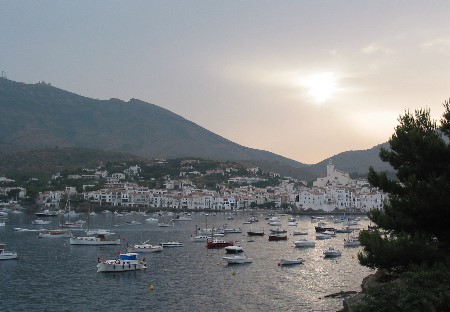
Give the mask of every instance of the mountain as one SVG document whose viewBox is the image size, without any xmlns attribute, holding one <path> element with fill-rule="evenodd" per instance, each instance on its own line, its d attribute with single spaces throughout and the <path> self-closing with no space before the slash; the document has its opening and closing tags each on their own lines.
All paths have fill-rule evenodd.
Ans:
<svg viewBox="0 0 450 312">
<path fill-rule="evenodd" d="M 171 158 L 194 157 L 206 159 L 246 161 L 267 170 L 288 172 L 290 176 L 303 178 L 308 180 L 313 179 L 320 166 L 327 167 L 321 163 L 311 166 L 265 151 L 245 147 L 219 136 L 188 120 L 161 107 L 135 99 L 126 102 L 118 99 L 102 100 L 88 98 L 57 88 L 45 83 L 27 84 L 0 78 L 0 151 L 14 152 L 62 148 L 78 148 L 127 153 L 146 158 Z M 332 157 L 337 169 L 346 170 L 339 167 L 340 159 L 349 172 L 367 172 L 368 165 L 364 170 L 363 165 L 355 169 L 354 164 L 364 164 L 363 160 L 367 154 L 367 151 L 349 152 L 348 156 Z M 361 160 L 356 161 L 351 159 L 353 155 Z"/>
</svg>

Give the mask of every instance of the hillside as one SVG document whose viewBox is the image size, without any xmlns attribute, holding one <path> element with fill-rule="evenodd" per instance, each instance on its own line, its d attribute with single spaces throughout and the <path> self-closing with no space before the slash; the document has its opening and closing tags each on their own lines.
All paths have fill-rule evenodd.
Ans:
<svg viewBox="0 0 450 312">
<path fill-rule="evenodd" d="M 42 162 L 54 162 L 55 156 L 65 160 L 71 148 L 79 159 L 75 161 L 90 158 L 94 152 L 98 159 L 121 158 L 176 158 L 193 157 L 223 161 L 228 160 L 244 161 L 268 171 L 272 171 L 309 181 L 324 174 L 328 159 L 311 166 L 268 152 L 242 146 L 213 133 L 182 117 L 156 105 L 133 99 L 127 102 L 118 99 L 100 100 L 85 97 L 53 87 L 45 83 L 29 84 L 16 82 L 0 77 L 0 150 L 4 155 L 0 161 L 13 158 L 26 159 L 24 152 L 35 151 L 31 154 L 36 156 L 29 161 L 36 163 L 38 159 Z M 347 152 L 331 157 L 337 169 L 351 173 L 366 174 L 369 164 L 380 170 L 384 165 L 378 158 L 378 152 L 375 146 L 372 150 Z M 72 164 L 73 157 L 66 159 Z M 5 165 L 0 163 L 0 168 L 5 169 Z M 26 166 L 24 160 L 21 165 Z"/>
<path fill-rule="evenodd" d="M 303 164 L 269 152 L 248 148 L 232 142 L 207 130 L 184 118 L 158 106 L 135 99 L 125 102 L 117 99 L 103 100 L 96 100 L 74 94 L 43 83 L 33 84 L 24 84 L 0 78 L 0 103 L 2 110 L 0 117 L 0 150 L 14 151 L 62 147 L 79 147 L 121 152 L 130 152 L 141 157 L 198 157 L 222 160 L 262 160 L 277 161 L 298 167 Z"/>
</svg>

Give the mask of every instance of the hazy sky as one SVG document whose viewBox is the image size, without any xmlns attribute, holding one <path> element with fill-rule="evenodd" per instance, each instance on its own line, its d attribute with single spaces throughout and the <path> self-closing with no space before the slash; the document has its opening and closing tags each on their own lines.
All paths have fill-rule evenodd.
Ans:
<svg viewBox="0 0 450 312">
<path fill-rule="evenodd" d="M 266 150 L 306 163 L 316 163 L 342 151 L 366 149 L 387 141 L 398 123 L 397 118 L 407 110 L 430 107 L 433 118 L 439 119 L 443 111 L 443 102 L 450 97 L 450 1 L 281 1 L 231 1 L 151 0 L 42 1 L 0 0 L 0 67 L 11 80 L 28 83 L 46 81 L 57 87 L 89 97 L 102 99 L 117 98 L 127 101 L 136 98 L 164 107 L 213 132 L 245 146 Z"/>
</svg>

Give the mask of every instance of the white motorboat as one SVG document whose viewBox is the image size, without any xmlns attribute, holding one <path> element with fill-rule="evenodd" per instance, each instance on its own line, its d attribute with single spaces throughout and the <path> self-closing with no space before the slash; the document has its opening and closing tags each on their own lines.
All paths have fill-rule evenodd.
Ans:
<svg viewBox="0 0 450 312">
<path fill-rule="evenodd" d="M 356 237 L 349 237 L 348 239 L 344 239 L 344 247 L 356 247 L 360 246 L 360 242 L 358 238 Z"/>
<path fill-rule="evenodd" d="M 120 254 L 118 259 L 114 260 L 106 260 L 98 259 L 97 272 L 118 272 L 133 271 L 147 268 L 145 259 L 141 260 L 138 259 L 138 253 L 123 253 L 125 254 Z"/>
<path fill-rule="evenodd" d="M 127 248 L 127 252 L 144 253 L 155 252 L 159 252 L 163 250 L 163 246 L 159 245 L 152 245 L 147 243 L 143 243 L 141 244 L 137 244 L 128 246 Z"/>
<path fill-rule="evenodd" d="M 270 221 L 268 224 L 271 226 L 280 226 L 282 225 L 281 221 Z"/>
<path fill-rule="evenodd" d="M 242 230 L 239 228 L 224 228 L 223 230 L 224 234 L 229 234 L 242 233 Z"/>
<path fill-rule="evenodd" d="M 324 230 L 326 231 L 322 232 L 322 234 L 329 235 L 333 237 L 336 236 L 336 232 L 332 230 Z"/>
<path fill-rule="evenodd" d="M 153 222 L 157 223 L 160 221 L 156 218 L 151 217 L 144 220 L 147 222 L 152 223 Z"/>
<path fill-rule="evenodd" d="M 279 263 L 278 262 L 278 266 L 289 265 L 303 264 L 304 260 L 302 258 L 298 258 L 296 259 L 281 259 Z"/>
<path fill-rule="evenodd" d="M 243 248 L 241 246 L 233 245 L 231 246 L 227 246 L 225 247 L 226 253 L 231 254 L 241 253 L 243 252 Z"/>
<path fill-rule="evenodd" d="M 245 256 L 236 255 L 234 256 L 226 256 L 222 258 L 229 264 L 237 264 L 252 263 L 252 259 Z"/>
<path fill-rule="evenodd" d="M 91 235 L 103 234 L 106 235 L 114 235 L 115 233 L 109 231 L 111 230 L 103 229 L 89 229 L 87 230 L 86 231 L 86 235 L 90 236 Z"/>
<path fill-rule="evenodd" d="M 173 227 L 174 226 L 173 222 L 172 224 L 166 223 L 158 223 L 158 225 L 157 223 L 158 227 Z"/>
<path fill-rule="evenodd" d="M 295 241 L 294 242 L 295 246 L 298 247 L 315 247 L 315 241 L 311 240 L 303 239 Z"/>
<path fill-rule="evenodd" d="M 211 236 L 203 235 L 197 235 L 199 236 L 191 237 L 191 241 L 196 242 L 206 242 L 209 238 L 210 240 Z"/>
<path fill-rule="evenodd" d="M 5 244 L 1 243 L 0 244 L 0 260 L 7 260 L 16 259 L 17 257 L 17 253 L 15 252 L 9 251 L 5 251 Z"/>
<path fill-rule="evenodd" d="M 323 255 L 324 253 L 324 257 L 330 257 L 328 258 L 337 257 L 341 256 L 341 251 L 338 250 L 333 248 L 334 247 L 329 247 L 328 249 L 324 250 Z"/>
<path fill-rule="evenodd" d="M 165 248 L 168 247 L 181 247 L 184 245 L 180 242 L 163 242 L 165 243 L 160 243 L 159 245 Z"/>
<path fill-rule="evenodd" d="M 49 220 L 45 221 L 41 219 L 37 218 L 39 219 L 33 220 L 30 222 L 34 225 L 46 225 L 51 223 L 52 221 Z"/>
<path fill-rule="evenodd" d="M 78 237 L 71 237 L 70 240 L 70 245 L 120 245 L 120 239 L 111 240 L 104 234 L 97 234 L 96 236 Z"/>
<path fill-rule="evenodd" d="M 6 223 L 4 221 L 0 221 L 0 227 L 2 227 L 6 226 Z"/>
<path fill-rule="evenodd" d="M 295 221 L 289 221 L 288 224 L 288 226 L 296 226 L 299 224 Z"/>
<path fill-rule="evenodd" d="M 72 233 L 70 231 L 58 230 L 49 230 L 51 231 L 47 231 L 39 233 L 38 237 L 41 238 L 68 238 L 73 237 Z"/>
<path fill-rule="evenodd" d="M 292 231 L 294 232 L 291 234 L 296 235 L 308 235 L 308 231 L 306 230 L 300 230 L 296 231 Z"/>
</svg>

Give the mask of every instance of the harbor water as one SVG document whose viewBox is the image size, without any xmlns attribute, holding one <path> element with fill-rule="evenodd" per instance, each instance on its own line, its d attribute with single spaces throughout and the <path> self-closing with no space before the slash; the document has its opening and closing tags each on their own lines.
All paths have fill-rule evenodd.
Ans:
<svg viewBox="0 0 450 312">
<path fill-rule="evenodd" d="M 257 213 L 258 223 L 242 224 L 248 216 L 221 214 L 207 216 L 197 213 L 192 215 L 192 221 L 175 221 L 173 227 L 158 227 L 156 223 L 145 222 L 146 216 L 136 214 L 119 217 L 109 214 L 100 213 L 94 216 L 79 215 L 76 219 L 90 220 L 84 226 L 84 230 L 72 230 L 75 236 L 86 236 L 84 231 L 87 227 L 109 229 L 121 238 L 121 245 L 111 246 L 85 246 L 69 245 L 69 238 L 38 238 L 38 232 L 18 231 L 14 228 L 37 229 L 43 227 L 30 224 L 37 217 L 26 213 L 10 214 L 5 227 L 0 227 L 0 242 L 6 243 L 6 250 L 18 252 L 18 260 L 0 261 L 0 311 L 230 311 L 336 311 L 342 309 L 342 298 L 329 298 L 324 296 L 341 291 L 359 291 L 362 278 L 374 272 L 358 264 L 357 254 L 361 247 L 344 248 L 343 241 L 349 234 L 338 234 L 329 240 L 316 240 L 316 246 L 309 248 L 295 248 L 294 241 L 302 238 L 315 239 L 314 224 L 308 216 L 297 217 L 298 226 L 288 226 L 288 216 L 283 216 L 281 228 L 288 231 L 288 241 L 268 241 L 269 226 L 264 215 Z M 147 270 L 118 273 L 96 273 L 97 258 L 113 259 L 126 250 L 127 244 L 136 244 L 144 241 L 156 245 L 163 242 L 176 241 L 183 243 L 183 247 L 165 248 L 162 252 L 148 253 L 141 256 L 146 258 Z M 226 223 L 229 228 L 242 228 L 242 233 L 225 235 L 224 240 L 238 242 L 243 248 L 244 254 L 253 259 L 252 264 L 228 265 L 222 258 L 225 254 L 224 249 L 207 249 L 204 242 L 192 242 L 191 238 L 196 228 L 204 228 L 206 224 L 210 227 L 220 227 Z M 280 258 L 300 258 L 304 258 L 304 264 L 283 267 L 277 266 Z M 329 259 L 323 257 L 323 250 L 330 247 L 343 251 L 341 257 Z M 246 232 L 251 229 L 256 230 L 264 229 L 265 236 L 248 237 Z M 293 236 L 293 230 L 308 229 L 308 236 Z M 44 227 L 58 226 L 60 218 L 51 216 L 52 224 Z M 367 228 L 368 221 L 362 220 L 354 227 Z M 342 224 L 328 223 L 332 227 L 341 228 Z"/>
</svg>

